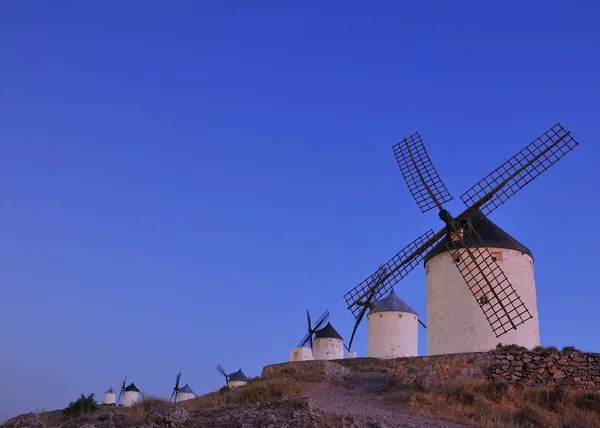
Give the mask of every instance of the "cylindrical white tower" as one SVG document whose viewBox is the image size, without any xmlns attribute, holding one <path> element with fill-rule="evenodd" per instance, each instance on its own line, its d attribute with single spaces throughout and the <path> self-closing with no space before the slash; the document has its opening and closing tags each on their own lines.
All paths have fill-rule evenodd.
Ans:
<svg viewBox="0 0 600 428">
<path fill-rule="evenodd" d="M 109 390 L 105 392 L 104 396 L 103 401 L 102 403 L 108 405 L 116 404 L 116 394 L 111 387 Z"/>
<path fill-rule="evenodd" d="M 483 247 L 489 251 L 512 285 L 533 318 L 497 338 L 483 312 L 492 296 L 487 296 L 477 290 L 474 298 L 446 246 L 447 236 L 425 256 L 427 315 L 427 346 L 429 355 L 470 352 L 484 352 L 494 349 L 499 342 L 505 345 L 516 344 L 530 349 L 540 345 L 535 281 L 533 270 L 533 256 L 530 250 L 479 212 L 470 217 L 471 224 L 483 241 Z M 476 244 L 471 250 L 476 257 L 481 253 L 481 244 Z"/>
<path fill-rule="evenodd" d="M 132 383 L 124 389 L 123 398 L 123 406 L 126 407 L 130 407 L 134 405 L 135 403 L 139 401 L 139 398 L 140 392 L 136 386 Z"/>
<path fill-rule="evenodd" d="M 325 327 L 315 332 L 313 344 L 313 350 L 314 360 L 327 360 L 344 359 L 344 350 L 343 339 L 329 322 Z"/>
<path fill-rule="evenodd" d="M 178 402 L 189 400 L 197 397 L 197 396 L 189 386 L 187 383 L 186 385 L 179 389 L 177 393 L 175 401 Z"/>
<path fill-rule="evenodd" d="M 376 302 L 372 306 L 368 315 L 368 356 L 387 359 L 414 356 L 418 356 L 418 314 L 404 302 L 391 290 L 388 296 Z"/>
<path fill-rule="evenodd" d="M 245 385 L 248 381 L 249 380 L 240 368 L 238 371 L 229 375 L 228 385 L 230 388 L 237 387 Z"/>
</svg>

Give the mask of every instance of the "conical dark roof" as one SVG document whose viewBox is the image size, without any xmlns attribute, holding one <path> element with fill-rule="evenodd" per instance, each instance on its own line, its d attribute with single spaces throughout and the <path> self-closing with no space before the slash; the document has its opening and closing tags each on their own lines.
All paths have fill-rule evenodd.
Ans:
<svg viewBox="0 0 600 428">
<path fill-rule="evenodd" d="M 468 219 L 472 226 L 481 238 L 485 248 L 498 248 L 515 250 L 526 254 L 533 258 L 532 252 L 525 246 L 493 222 L 478 210 Z M 447 234 L 442 240 L 428 252 L 424 258 L 425 265 L 428 260 L 437 255 L 448 251 L 447 244 L 450 238 Z M 470 246 L 473 244 L 468 237 L 465 237 L 466 244 Z M 481 244 L 471 246 L 474 248 L 481 247 Z M 463 248 L 461 244 L 457 243 L 459 248 Z"/>
<path fill-rule="evenodd" d="M 339 334 L 333 327 L 329 321 L 328 323 L 325 327 L 321 329 L 316 331 L 315 334 L 314 338 L 316 339 L 323 338 L 333 338 L 343 340 L 341 336 Z"/>
<path fill-rule="evenodd" d="M 180 388 L 178 392 L 185 393 L 191 393 L 195 394 L 191 388 L 190 388 L 188 384 L 186 384 L 181 388 Z"/>
<path fill-rule="evenodd" d="M 112 387 L 110 388 L 108 388 L 110 389 L 105 392 L 106 393 L 114 393 L 114 391 Z"/>
<path fill-rule="evenodd" d="M 241 367 L 238 371 L 229 375 L 229 381 L 239 381 L 246 382 L 249 380 L 246 376 L 243 372 L 242 373 Z"/>
<path fill-rule="evenodd" d="M 388 295 L 378 301 L 374 302 L 370 309 L 370 313 L 385 312 L 402 312 L 411 313 L 417 315 L 416 311 L 415 311 L 407 304 L 396 295 L 393 288 Z"/>
<path fill-rule="evenodd" d="M 132 383 L 123 390 L 125 391 L 132 391 L 139 392 L 139 390 L 135 385 L 132 381 Z"/>
</svg>

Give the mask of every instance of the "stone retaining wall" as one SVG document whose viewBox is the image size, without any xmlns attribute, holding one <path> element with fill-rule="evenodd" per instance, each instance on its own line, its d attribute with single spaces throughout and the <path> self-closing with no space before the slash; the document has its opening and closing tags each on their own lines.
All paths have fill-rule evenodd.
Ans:
<svg viewBox="0 0 600 428">
<path fill-rule="evenodd" d="M 371 358 L 363 358 L 336 360 L 336 362 L 351 369 L 364 371 L 369 366 L 394 373 L 400 382 L 408 384 L 419 382 L 426 384 L 438 383 L 462 377 L 469 377 L 508 382 L 515 386 L 546 386 L 561 385 L 579 389 L 600 390 L 600 354 L 576 352 L 493 351 L 488 353 L 453 354 L 380 360 Z"/>
<path fill-rule="evenodd" d="M 393 359 L 358 358 L 329 361 L 305 361 L 268 366 L 263 369 L 263 376 L 272 375 L 283 367 L 291 367 L 299 365 L 293 369 L 300 374 L 303 380 L 309 381 L 313 379 L 326 380 L 345 375 L 341 368 L 346 368 L 356 372 L 374 371 L 389 372 L 396 375 L 400 383 L 411 384 L 418 382 L 428 385 L 466 377 L 503 381 L 515 386 L 548 386 L 561 385 L 575 389 L 600 390 L 600 354 L 576 352 L 520 351 L 499 351 L 486 353 L 453 354 Z M 327 363 L 323 366 L 315 365 L 318 363 Z"/>
</svg>

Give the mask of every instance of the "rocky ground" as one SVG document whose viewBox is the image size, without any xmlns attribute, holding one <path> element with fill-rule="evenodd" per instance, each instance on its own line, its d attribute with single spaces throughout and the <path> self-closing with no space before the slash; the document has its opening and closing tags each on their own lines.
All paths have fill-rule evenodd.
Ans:
<svg viewBox="0 0 600 428">
<path fill-rule="evenodd" d="M 389 406 L 381 395 L 374 393 L 380 383 L 385 381 L 385 376 L 364 374 L 343 381 L 335 382 L 306 382 L 301 384 L 301 392 L 299 397 L 256 404 L 238 404 L 217 409 L 201 409 L 188 412 L 181 407 L 165 404 L 142 415 L 133 414 L 126 409 L 117 407 L 99 410 L 92 414 L 75 421 L 61 421 L 59 413 L 42 415 L 30 413 L 7 421 L 1 428 L 47 428 L 51 427 L 72 428 L 155 428 L 161 427 L 182 428 L 186 427 L 229 428 L 377 428 L 406 427 L 457 428 L 463 426 L 453 423 L 429 418 L 410 413 L 397 407 Z"/>
</svg>

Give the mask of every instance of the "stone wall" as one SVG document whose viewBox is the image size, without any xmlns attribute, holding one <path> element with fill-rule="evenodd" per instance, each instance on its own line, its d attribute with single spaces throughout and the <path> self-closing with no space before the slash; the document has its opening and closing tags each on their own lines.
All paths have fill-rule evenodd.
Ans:
<svg viewBox="0 0 600 428">
<path fill-rule="evenodd" d="M 418 382 L 427 385 L 439 383 L 455 379 L 467 377 L 507 382 L 517 387 L 524 386 L 548 386 L 561 385 L 575 389 L 600 390 L 600 354 L 575 352 L 521 351 L 499 351 L 494 352 L 440 355 L 391 359 L 361 358 L 344 359 L 332 361 L 318 361 L 292 362 L 268 366 L 263 369 L 263 376 L 274 376 L 282 370 L 293 370 L 300 375 L 300 379 L 306 381 L 315 381 L 330 380 L 335 377 L 345 376 L 348 372 L 339 369 L 345 368 L 355 371 L 381 371 L 395 374 L 400 383 L 411 384 Z"/>
<path fill-rule="evenodd" d="M 395 374 L 401 383 L 410 384 L 417 382 L 433 384 L 463 377 L 468 377 L 508 382 L 515 386 L 545 386 L 562 385 L 577 389 L 600 390 L 600 354 L 573 352 L 493 351 L 486 353 L 453 354 L 381 360 L 370 358 L 361 358 L 338 360 L 336 362 L 348 368 L 363 371 L 370 366 L 375 370 L 389 371 Z"/>
</svg>

